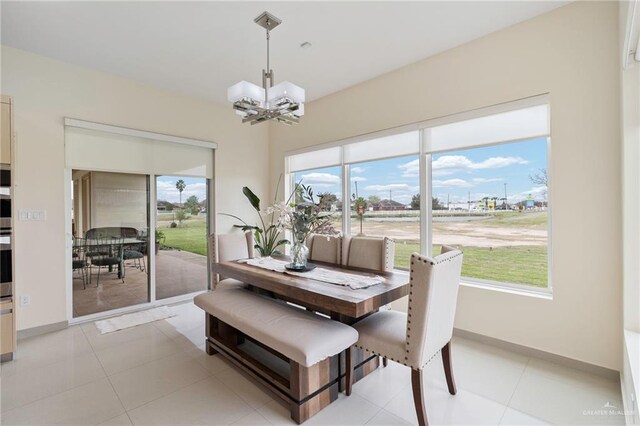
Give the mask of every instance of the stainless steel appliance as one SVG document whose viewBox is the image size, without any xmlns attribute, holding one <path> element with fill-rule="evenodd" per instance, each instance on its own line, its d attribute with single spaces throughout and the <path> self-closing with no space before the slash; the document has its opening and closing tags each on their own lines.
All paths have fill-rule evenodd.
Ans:
<svg viewBox="0 0 640 426">
<path fill-rule="evenodd" d="M 12 254 L 11 235 L 11 231 L 2 230 L 0 233 L 0 298 L 11 297 L 12 295 L 13 272 L 12 263 Z"/>
<path fill-rule="evenodd" d="M 11 166 L 3 163 L 0 167 L 0 298 L 12 297 L 13 268 L 12 255 L 12 208 L 11 179 Z"/>
</svg>

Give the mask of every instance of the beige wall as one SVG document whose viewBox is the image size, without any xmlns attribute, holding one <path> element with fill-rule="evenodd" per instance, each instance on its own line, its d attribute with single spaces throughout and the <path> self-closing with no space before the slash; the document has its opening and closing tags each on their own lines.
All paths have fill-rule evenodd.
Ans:
<svg viewBox="0 0 640 426">
<path fill-rule="evenodd" d="M 26 329 L 67 320 L 67 301 L 65 277 L 65 193 L 70 191 L 70 184 L 65 181 L 64 135 L 63 118 L 68 117 L 167 134 L 214 141 L 219 144 L 216 161 L 217 210 L 245 216 L 249 210 L 240 189 L 247 184 L 261 196 L 268 193 L 268 163 L 264 160 L 268 154 L 268 127 L 243 125 L 231 109 L 201 100 L 153 88 L 134 81 L 49 59 L 41 56 L 2 46 L 2 94 L 13 96 L 17 136 L 16 209 L 45 209 L 48 219 L 44 222 L 16 222 L 16 287 L 18 295 L 27 294 L 31 296 L 31 305 L 17 309 L 18 329 Z M 229 232 L 231 223 L 226 218 L 218 218 L 218 232 Z M 38 259 L 47 259 L 46 264 L 37 264 Z"/>
<path fill-rule="evenodd" d="M 549 168 L 551 180 L 552 231 L 551 235 L 553 300 L 467 287 L 461 288 L 456 321 L 459 328 L 617 370 L 621 368 L 622 327 L 621 264 L 620 170 L 621 162 L 619 95 L 618 12 L 616 2 L 576 2 L 546 14 L 308 104 L 301 125 L 290 127 L 270 125 L 271 182 L 273 187 L 283 169 L 283 158 L 286 151 L 545 93 L 550 93 L 552 137 Z"/>
</svg>

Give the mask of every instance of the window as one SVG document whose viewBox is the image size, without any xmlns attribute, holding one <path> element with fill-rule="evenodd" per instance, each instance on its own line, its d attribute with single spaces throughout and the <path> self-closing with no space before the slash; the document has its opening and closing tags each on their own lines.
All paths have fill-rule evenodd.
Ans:
<svg viewBox="0 0 640 426">
<path fill-rule="evenodd" d="M 463 277 L 477 280 L 528 285 L 547 288 L 548 203 L 547 198 L 547 138 L 539 138 L 527 141 L 433 154 L 431 163 L 432 211 L 432 231 L 433 253 L 439 253 L 441 244 L 457 246 L 464 251 Z"/>
<path fill-rule="evenodd" d="M 331 213 L 333 227 L 338 231 L 342 231 L 342 210 L 343 206 L 342 187 L 342 177 L 341 168 L 337 166 L 333 167 L 321 168 L 297 172 L 293 174 L 293 183 L 290 188 L 295 188 L 295 184 L 299 183 L 311 187 L 314 195 L 315 201 L 319 203 L 322 210 Z"/>
<path fill-rule="evenodd" d="M 312 185 L 316 194 L 327 192 L 338 201 L 334 207 L 345 215 L 343 235 L 391 236 L 396 242 L 395 267 L 407 269 L 411 253 L 418 252 L 428 255 L 438 255 L 442 244 L 459 246 L 464 252 L 463 278 L 476 283 L 509 286 L 524 286 L 547 290 L 550 286 L 548 279 L 548 230 L 549 216 L 547 170 L 547 151 L 550 138 L 548 97 L 540 96 L 409 126 L 414 130 L 385 131 L 371 137 L 361 137 L 321 147 L 317 150 L 294 153 L 286 157 L 286 172 L 289 177 Z M 348 192 L 340 196 L 341 188 Z"/>
<path fill-rule="evenodd" d="M 417 155 L 355 164 L 350 166 L 351 196 L 351 235 L 386 236 L 396 240 L 395 260 L 395 268 L 407 269 L 411 253 L 420 251 L 420 212 L 419 157 Z"/>
</svg>

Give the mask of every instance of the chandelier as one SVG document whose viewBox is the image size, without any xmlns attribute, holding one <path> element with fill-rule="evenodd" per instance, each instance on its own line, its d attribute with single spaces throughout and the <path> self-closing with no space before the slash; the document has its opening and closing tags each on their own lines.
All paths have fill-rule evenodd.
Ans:
<svg viewBox="0 0 640 426">
<path fill-rule="evenodd" d="M 266 69 L 262 69 L 262 87 L 246 81 L 241 81 L 228 88 L 227 95 L 228 101 L 233 103 L 233 107 L 237 114 L 241 116 L 243 123 L 257 124 L 269 120 L 275 120 L 285 124 L 296 124 L 304 113 L 305 89 L 286 81 L 274 85 L 274 72 L 270 69 L 269 54 L 270 31 L 281 23 L 280 19 L 265 11 L 253 21 L 266 29 L 267 53 Z"/>
</svg>

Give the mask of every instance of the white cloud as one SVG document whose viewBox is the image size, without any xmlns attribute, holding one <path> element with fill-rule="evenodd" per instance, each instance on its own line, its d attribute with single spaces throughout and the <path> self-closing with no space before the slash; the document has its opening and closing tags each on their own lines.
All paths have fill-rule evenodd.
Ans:
<svg viewBox="0 0 640 426">
<path fill-rule="evenodd" d="M 547 194 L 548 190 L 546 186 L 539 186 L 529 189 L 531 190 L 521 192 L 517 194 L 508 195 L 510 202 L 517 202 L 522 201 L 528 199 L 530 195 L 535 201 L 543 201 L 547 199 Z"/>
<path fill-rule="evenodd" d="M 504 181 L 504 179 L 500 178 L 473 178 L 472 181 L 477 184 L 487 183 L 494 182 Z"/>
<path fill-rule="evenodd" d="M 441 180 L 433 180 L 433 188 L 470 188 L 474 186 L 473 184 L 467 181 L 462 179 L 454 178 L 455 179 Z"/>
<path fill-rule="evenodd" d="M 435 175 L 445 175 L 453 173 L 456 171 L 465 171 L 482 170 L 500 168 L 518 164 L 528 164 L 528 161 L 520 157 L 492 157 L 480 162 L 474 162 L 465 156 L 457 155 L 444 155 L 432 162 L 432 169 Z"/>
<path fill-rule="evenodd" d="M 470 180 L 470 181 L 458 178 L 451 178 L 453 179 L 439 180 L 433 180 L 433 188 L 471 188 L 477 186 L 481 184 L 493 182 L 504 181 L 500 178 L 474 178 Z"/>
<path fill-rule="evenodd" d="M 302 175 L 301 179 L 303 184 L 307 185 L 311 185 L 318 186 L 318 184 L 322 184 L 330 186 L 334 184 L 338 184 L 340 181 L 340 177 L 329 173 L 317 173 L 316 172 Z"/>
<path fill-rule="evenodd" d="M 177 181 L 171 181 L 157 180 L 156 184 L 157 194 L 157 200 L 166 201 L 177 203 L 180 201 L 180 194 L 175 186 Z M 197 196 L 199 201 L 206 199 L 206 193 L 207 186 L 205 182 L 188 183 L 182 193 L 182 202 L 184 203 L 188 197 L 193 195 Z"/>
<path fill-rule="evenodd" d="M 372 192 L 390 192 L 388 191 L 397 192 L 415 192 L 419 190 L 419 186 L 411 186 L 407 184 L 403 184 L 397 183 L 399 184 L 375 185 L 370 185 L 365 187 L 364 190 Z"/>
<path fill-rule="evenodd" d="M 350 169 L 351 173 L 362 173 L 367 170 L 366 169 L 365 167 L 357 166 L 352 166 Z"/>
<path fill-rule="evenodd" d="M 402 170 L 403 171 L 402 176 L 405 177 L 418 177 L 419 175 L 419 161 L 420 160 L 416 159 L 409 162 L 402 164 L 398 165 L 398 168 Z"/>
<path fill-rule="evenodd" d="M 366 181 L 368 180 L 364 177 L 358 176 L 354 176 L 356 177 L 351 177 L 351 181 L 354 182 L 361 182 Z"/>
</svg>

